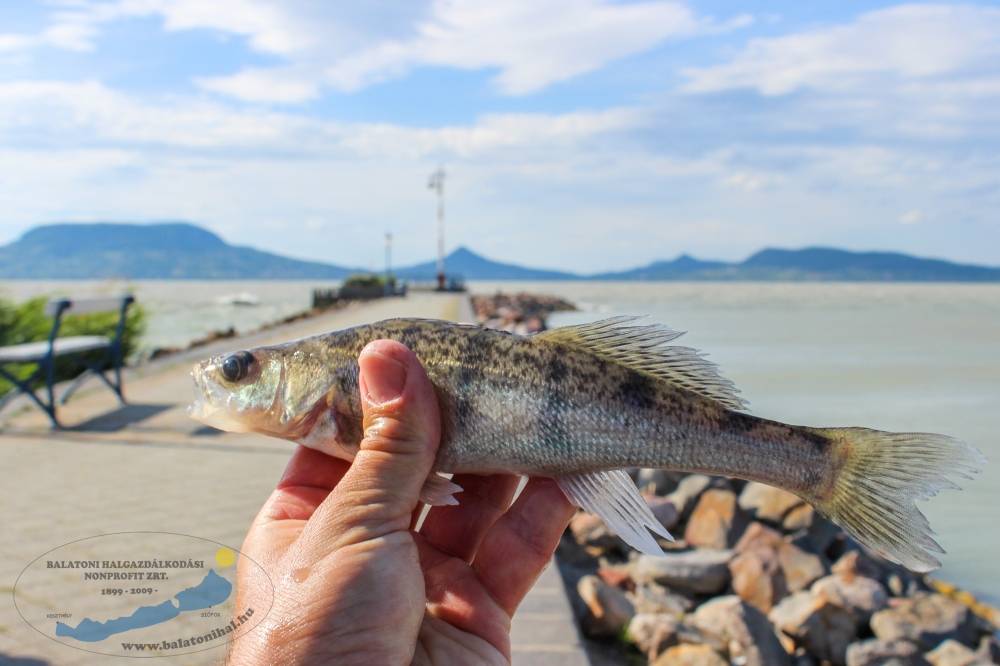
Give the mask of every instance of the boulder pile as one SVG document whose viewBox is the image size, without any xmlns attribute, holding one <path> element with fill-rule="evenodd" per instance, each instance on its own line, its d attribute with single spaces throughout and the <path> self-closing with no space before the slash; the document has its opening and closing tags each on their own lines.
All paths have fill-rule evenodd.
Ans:
<svg viewBox="0 0 1000 666">
<path fill-rule="evenodd" d="M 573 601 L 582 632 L 610 663 L 684 664 L 689 665 L 801 666 L 820 665 L 874 666 L 882 664 L 956 666 L 1000 663 L 1000 636 L 993 610 L 948 586 L 868 554 L 836 527 L 796 496 L 763 484 L 643 469 L 632 474 L 657 519 L 678 539 L 672 543 L 660 539 L 666 556 L 638 555 L 611 533 L 597 517 L 581 512 L 574 517 L 557 553 L 563 575 L 577 592 Z"/>
<path fill-rule="evenodd" d="M 556 296 L 533 294 L 524 292 L 512 294 L 498 292 L 491 295 L 474 295 L 470 298 L 478 321 L 482 326 L 520 334 L 534 333 L 547 329 L 547 317 L 554 311 L 573 311 L 577 309 L 572 303 Z"/>
</svg>

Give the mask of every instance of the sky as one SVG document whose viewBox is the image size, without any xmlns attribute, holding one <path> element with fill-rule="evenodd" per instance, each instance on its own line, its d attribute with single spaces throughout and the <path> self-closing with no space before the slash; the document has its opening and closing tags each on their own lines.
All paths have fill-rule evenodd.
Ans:
<svg viewBox="0 0 1000 666">
<path fill-rule="evenodd" d="M 435 199 L 426 179 L 441 164 L 446 172 L 446 242 L 511 262 L 586 272 L 623 268 L 689 253 L 702 258 L 738 260 L 765 246 L 892 250 L 1000 266 L 1000 5 L 860 2 L 706 2 L 570 0 L 324 2 L 320 0 L 55 0 L 39 2 L 0 1 L 0 245 L 45 222 L 190 220 L 234 243 L 342 265 L 376 267 L 382 264 L 384 233 L 392 232 L 397 264 L 430 259 L 435 251 Z"/>
</svg>

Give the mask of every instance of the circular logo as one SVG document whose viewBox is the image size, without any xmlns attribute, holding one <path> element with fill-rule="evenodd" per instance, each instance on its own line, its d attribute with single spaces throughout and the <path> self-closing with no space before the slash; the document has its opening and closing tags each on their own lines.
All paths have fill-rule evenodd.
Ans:
<svg viewBox="0 0 1000 666">
<path fill-rule="evenodd" d="M 33 560 L 19 575 L 13 590 L 14 603 L 23 620 L 45 636 L 71 647 L 110 656 L 145 657 L 173 656 L 223 646 L 252 630 L 267 615 L 273 602 L 273 586 L 262 566 L 238 550 L 212 540 L 181 534 L 157 532 L 124 532 L 84 538 L 53 549 Z M 252 601 L 241 602 L 236 588 L 238 568 L 242 579 L 253 585 Z"/>
</svg>

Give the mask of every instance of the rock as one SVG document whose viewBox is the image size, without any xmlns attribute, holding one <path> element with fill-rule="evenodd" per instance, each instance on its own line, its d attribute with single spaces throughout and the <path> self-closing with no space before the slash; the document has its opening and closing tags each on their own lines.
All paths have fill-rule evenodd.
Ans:
<svg viewBox="0 0 1000 666">
<path fill-rule="evenodd" d="M 807 553 L 793 544 L 786 541 L 780 533 L 759 522 L 752 522 L 734 548 L 737 555 L 730 563 L 734 591 L 744 600 L 766 613 L 782 598 L 789 593 L 803 589 L 826 572 L 823 562 L 818 556 Z"/>
<path fill-rule="evenodd" d="M 807 529 L 812 523 L 815 517 L 815 511 L 812 506 L 807 503 L 803 503 L 789 510 L 782 522 L 782 528 L 787 532 L 796 532 L 800 530 Z"/>
<path fill-rule="evenodd" d="M 597 557 L 611 550 L 622 548 L 622 542 L 604 523 L 600 518 L 592 514 L 581 511 L 574 515 L 569 524 L 569 528 L 576 542 L 591 556 Z"/>
<path fill-rule="evenodd" d="M 685 531 L 685 540 L 691 545 L 698 547 L 721 549 L 733 546 L 736 542 L 746 524 L 745 514 L 739 509 L 736 496 L 732 491 L 721 489 L 711 489 L 704 492 L 699 499 L 688 521 Z"/>
<path fill-rule="evenodd" d="M 683 519 L 687 517 L 690 513 L 703 491 L 707 489 L 711 483 L 711 478 L 705 475 L 697 474 L 691 474 L 680 480 L 676 489 L 667 496 L 677 509 L 679 516 Z"/>
<path fill-rule="evenodd" d="M 736 554 L 758 549 L 764 549 L 777 550 L 784 541 L 782 534 L 760 522 L 753 521 L 749 524 L 740 538 L 734 547 Z"/>
<path fill-rule="evenodd" d="M 598 567 L 597 574 L 605 583 L 611 586 L 623 589 L 630 589 L 633 585 L 630 576 L 628 567 L 620 565 L 619 566 L 606 565 Z"/>
<path fill-rule="evenodd" d="M 762 612 L 767 613 L 787 594 L 785 579 L 776 551 L 768 548 L 756 548 L 736 555 L 729 563 L 733 591 L 742 599 Z"/>
<path fill-rule="evenodd" d="M 929 662 L 922 655 L 916 645 L 908 641 L 884 641 L 877 639 L 871 639 L 852 644 L 848 647 L 846 659 L 847 666 L 928 666 Z"/>
<path fill-rule="evenodd" d="M 817 514 L 808 528 L 795 534 L 792 539 L 793 543 L 808 552 L 817 553 L 826 553 L 841 532 L 838 526 Z"/>
<path fill-rule="evenodd" d="M 729 550 L 716 550 L 700 549 L 678 553 L 667 553 L 661 556 L 639 555 L 630 565 L 632 579 L 639 583 L 653 581 L 681 591 L 699 594 L 714 594 L 725 588 L 730 578 L 728 563 L 733 553 Z"/>
<path fill-rule="evenodd" d="M 847 579 L 857 576 L 861 576 L 877 580 L 881 580 L 884 574 L 883 568 L 880 564 L 860 550 L 852 550 L 842 555 L 831 567 L 831 573 L 839 575 Z"/>
<path fill-rule="evenodd" d="M 821 597 L 817 597 L 806 591 L 800 591 L 782 600 L 770 613 L 768 617 L 779 629 L 793 638 L 817 658 L 839 664 L 845 664 L 847 647 L 856 637 L 856 626 L 853 618 L 847 610 Z"/>
<path fill-rule="evenodd" d="M 706 645 L 684 644 L 668 648 L 651 666 L 729 666 L 729 663 L 710 647 Z"/>
<path fill-rule="evenodd" d="M 871 627 L 876 637 L 887 641 L 903 639 L 913 641 L 926 650 L 932 649 L 942 641 L 951 639 L 967 645 L 974 645 L 979 636 L 978 623 L 967 607 L 940 594 L 920 593 L 914 597 L 901 599 L 894 606 L 874 613 L 870 621 Z"/>
<path fill-rule="evenodd" d="M 731 662 L 752 666 L 786 665 L 790 663 L 787 653 L 780 643 L 773 627 L 762 612 L 733 595 L 713 599 L 701 605 L 689 619 L 690 624 L 705 634 L 714 635 L 725 648 Z"/>
<path fill-rule="evenodd" d="M 676 594 L 672 594 L 664 587 L 653 582 L 649 582 L 636 587 L 634 591 L 626 593 L 637 613 L 668 614 L 680 618 L 694 606 L 691 600 L 686 597 Z"/>
<path fill-rule="evenodd" d="M 671 615 L 647 613 L 637 613 L 629 623 L 625 635 L 626 639 L 634 644 L 645 653 L 649 661 L 653 661 L 666 649 L 677 644 L 677 632 L 679 620 Z"/>
<path fill-rule="evenodd" d="M 791 662 L 792 666 L 819 666 L 819 662 L 813 657 L 803 648 L 799 648 L 792 653 Z"/>
<path fill-rule="evenodd" d="M 819 556 L 805 551 L 790 542 L 783 542 L 778 551 L 779 562 L 784 575 L 786 585 L 789 592 L 796 592 L 806 588 L 826 573 L 826 569 L 823 561 Z"/>
<path fill-rule="evenodd" d="M 848 577 L 843 575 L 831 575 L 820 579 L 813 584 L 811 591 L 813 595 L 820 596 L 839 606 L 849 610 L 859 628 L 868 623 L 873 613 L 886 607 L 888 600 L 888 596 L 883 586 L 876 580 L 858 575 Z"/>
<path fill-rule="evenodd" d="M 586 605 L 589 612 L 583 623 L 584 628 L 591 636 L 617 636 L 633 617 L 635 612 L 631 603 L 622 591 L 609 585 L 595 575 L 586 575 L 579 580 L 577 586 L 578 593 Z"/>
<path fill-rule="evenodd" d="M 887 588 L 893 597 L 902 597 L 911 596 L 915 592 L 910 580 L 894 571 L 887 576 Z"/>
<path fill-rule="evenodd" d="M 757 520 L 761 520 L 780 525 L 790 510 L 804 503 L 802 499 L 793 494 L 766 484 L 755 482 L 748 482 L 739 497 L 739 505 L 743 510 L 753 514 Z"/>
<path fill-rule="evenodd" d="M 795 640 L 783 632 L 779 631 L 778 630 L 777 635 L 782 646 L 786 653 L 790 655 L 794 655 L 801 650 L 805 653 L 804 648 L 797 648 Z"/>
<path fill-rule="evenodd" d="M 920 576 L 901 568 L 889 572 L 884 578 L 887 588 L 892 596 L 899 597 L 911 597 L 923 592 L 929 591 L 928 587 Z"/>
<path fill-rule="evenodd" d="M 679 644 L 684 644 L 705 645 L 709 647 L 719 654 L 726 654 L 727 647 L 715 633 L 706 633 L 686 622 L 682 622 L 678 627 L 678 631 L 677 635 Z"/>
<path fill-rule="evenodd" d="M 957 641 L 949 639 L 943 642 L 931 652 L 927 653 L 926 658 L 933 666 L 972 666 L 980 662 L 977 653 Z"/>
<path fill-rule="evenodd" d="M 680 516 L 678 511 L 672 500 L 668 498 L 644 494 L 643 496 L 652 513 L 668 531 L 673 529 L 679 521 Z"/>
<path fill-rule="evenodd" d="M 683 475 L 665 470 L 653 468 L 643 468 L 638 470 L 635 480 L 636 484 L 643 492 L 647 492 L 661 497 L 666 495 L 677 488 L 679 482 Z"/>
<path fill-rule="evenodd" d="M 777 531 L 758 522 L 751 522 L 734 548 L 736 554 L 755 550 L 770 550 L 777 553 L 779 563 L 788 583 L 789 591 L 800 591 L 827 572 L 821 558 L 800 548 Z"/>
<path fill-rule="evenodd" d="M 983 636 L 977 650 L 977 655 L 982 662 L 988 664 L 1000 664 L 1000 632 L 994 633 L 996 634 Z"/>
</svg>

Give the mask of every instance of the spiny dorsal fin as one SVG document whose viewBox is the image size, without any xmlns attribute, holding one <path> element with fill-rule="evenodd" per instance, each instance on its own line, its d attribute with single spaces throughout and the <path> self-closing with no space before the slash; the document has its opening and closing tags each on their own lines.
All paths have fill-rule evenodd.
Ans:
<svg viewBox="0 0 1000 666">
<path fill-rule="evenodd" d="M 537 334 L 535 338 L 549 342 L 586 349 L 596 355 L 637 371 L 643 372 L 718 402 L 731 409 L 742 410 L 748 405 L 738 394 L 738 390 L 731 381 L 721 376 L 717 366 L 695 349 L 667 344 L 684 334 L 657 324 L 635 325 L 639 317 L 621 316 L 586 324 L 557 328 Z"/>
</svg>

